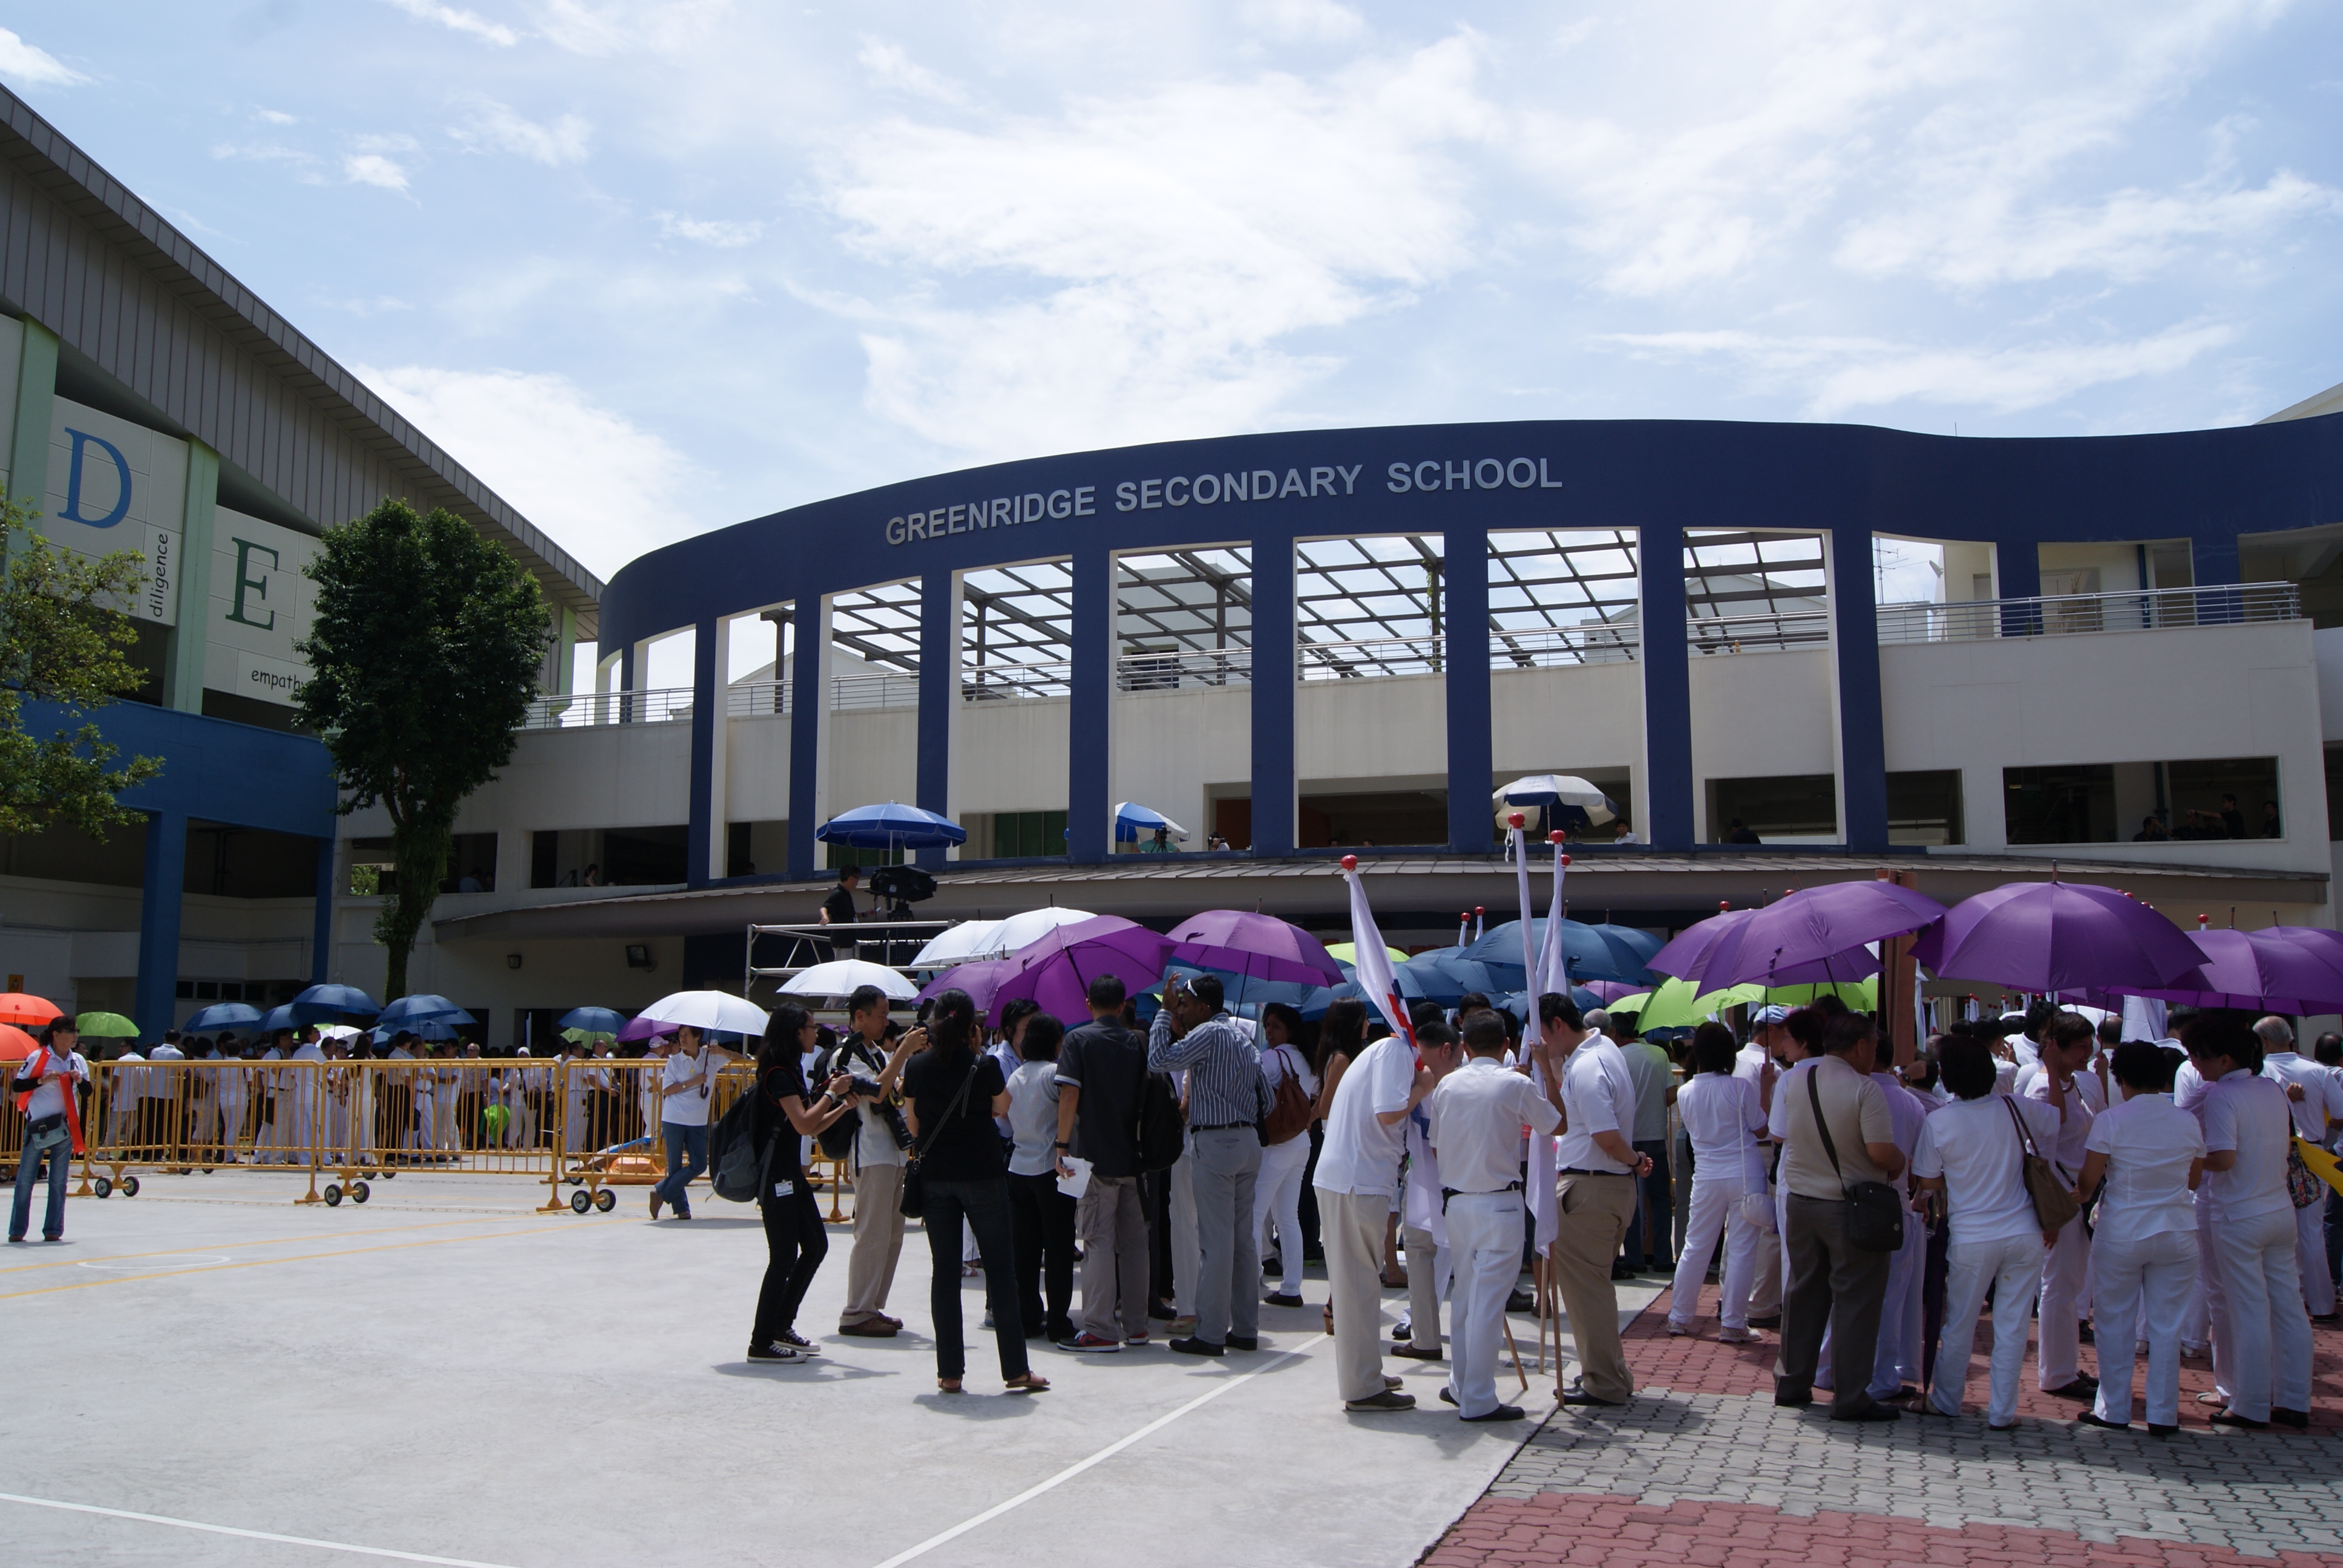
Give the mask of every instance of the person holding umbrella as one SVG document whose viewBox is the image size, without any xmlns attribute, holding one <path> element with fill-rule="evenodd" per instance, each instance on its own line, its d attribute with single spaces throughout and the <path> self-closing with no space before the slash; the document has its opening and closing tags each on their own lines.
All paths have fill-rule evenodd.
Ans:
<svg viewBox="0 0 2343 1568">
<path fill-rule="evenodd" d="M 48 1192 L 43 1227 L 44 1242 L 61 1241 L 70 1160 L 85 1144 L 79 1120 L 78 1092 L 88 1081 L 88 1065 L 76 1050 L 77 1033 L 72 1020 L 61 1017 L 44 1029 L 41 1048 L 23 1062 L 11 1084 L 19 1115 L 24 1118 L 23 1148 L 16 1167 L 8 1241 L 18 1244 L 26 1241 L 32 1195 L 45 1163 L 47 1167 Z"/>
</svg>

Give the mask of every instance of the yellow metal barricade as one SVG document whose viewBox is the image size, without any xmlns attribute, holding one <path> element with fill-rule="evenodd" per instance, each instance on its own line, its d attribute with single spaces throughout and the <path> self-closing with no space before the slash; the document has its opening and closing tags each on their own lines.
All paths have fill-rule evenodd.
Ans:
<svg viewBox="0 0 2343 1568">
<path fill-rule="evenodd" d="M 245 1162 L 307 1170 L 312 1163 L 313 1131 L 309 1124 L 314 1062 L 179 1059 L 165 1060 L 117 1060 L 92 1064 L 93 1093 L 85 1121 L 82 1196 L 136 1195 L 141 1188 L 136 1171 L 206 1172 Z"/>
<path fill-rule="evenodd" d="M 371 1182 L 408 1171 L 435 1171 L 469 1175 L 518 1175 L 546 1181 L 554 1166 L 548 1118 L 552 1098 L 552 1065 L 526 1059 L 433 1057 L 331 1060 L 319 1064 L 320 1116 L 316 1161 L 326 1178 L 322 1201 L 336 1205 L 345 1196 L 363 1204 L 371 1195 Z"/>
</svg>

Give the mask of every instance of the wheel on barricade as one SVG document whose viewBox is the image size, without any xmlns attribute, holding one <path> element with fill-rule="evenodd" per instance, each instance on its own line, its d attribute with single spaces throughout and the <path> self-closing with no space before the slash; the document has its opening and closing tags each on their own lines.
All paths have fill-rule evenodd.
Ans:
<svg viewBox="0 0 2343 1568">
<path fill-rule="evenodd" d="M 138 1195 L 140 1189 L 139 1179 L 134 1175 L 125 1175 L 120 1184 L 120 1190 L 126 1198 L 134 1198 Z"/>
<path fill-rule="evenodd" d="M 113 1191 L 114 1184 L 109 1178 L 100 1176 L 94 1179 L 93 1189 L 95 1196 L 101 1200 L 108 1198 Z"/>
<path fill-rule="evenodd" d="M 585 1179 L 583 1175 L 570 1175 L 563 1178 L 572 1187 L 583 1186 Z"/>
<path fill-rule="evenodd" d="M 386 1168 L 379 1173 L 384 1180 L 393 1180 L 398 1173 L 396 1169 Z"/>
<path fill-rule="evenodd" d="M 597 1211 L 607 1213 L 614 1210 L 617 1202 L 617 1193 L 613 1191 L 606 1189 L 597 1194 L 594 1200 L 594 1206 Z"/>
<path fill-rule="evenodd" d="M 361 1180 L 353 1183 L 349 1190 L 350 1195 L 357 1203 L 365 1204 L 370 1197 L 370 1186 L 366 1181 Z"/>
<path fill-rule="evenodd" d="M 339 1185 L 329 1182 L 321 1189 L 321 1196 L 328 1207 L 338 1206 L 342 1201 L 343 1191 Z"/>
<path fill-rule="evenodd" d="M 593 1201 L 591 1195 L 582 1190 L 572 1193 L 570 1201 L 570 1206 L 574 1212 L 582 1215 L 589 1211 Z"/>
</svg>

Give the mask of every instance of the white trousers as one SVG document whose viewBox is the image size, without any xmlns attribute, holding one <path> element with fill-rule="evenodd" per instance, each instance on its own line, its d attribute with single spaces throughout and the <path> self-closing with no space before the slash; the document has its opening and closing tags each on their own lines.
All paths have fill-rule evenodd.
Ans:
<svg viewBox="0 0 2343 1568">
<path fill-rule="evenodd" d="M 1784 1247 L 1759 1231 L 1755 1243 L 1748 1312 L 1755 1316 L 1777 1316 L 1781 1311 L 1784 1277 Z M 1776 1201 L 1777 1226 L 1779 1222 L 1779 1206 L 1777 1190 L 1770 1184 L 1766 1190 L 1768 1197 Z"/>
<path fill-rule="evenodd" d="M 1453 1238 L 1450 1247 L 1440 1247 L 1430 1231 L 1403 1224 L 1401 1235 L 1405 1252 L 1410 1302 L 1409 1311 L 1410 1342 L 1416 1348 L 1439 1352 L 1442 1348 L 1440 1302 L 1450 1297 L 1454 1273 Z"/>
<path fill-rule="evenodd" d="M 222 1094 L 217 1102 L 221 1129 L 220 1136 L 221 1160 L 226 1163 L 236 1159 L 245 1132 L 247 1117 L 247 1101 L 240 1091 L 234 1095 Z"/>
<path fill-rule="evenodd" d="M 2091 1257 L 2091 1281 L 2098 1326 L 2097 1358 L 2101 1381 L 2094 1409 L 2100 1419 L 2124 1424 L 2130 1420 L 2137 1340 L 2144 1336 L 2149 1347 L 2144 1402 L 2146 1419 L 2150 1425 L 2177 1425 L 2179 1341 L 2198 1266 L 2199 1254 L 2194 1231 L 2164 1232 L 2127 1244 L 2109 1241 L 2104 1231 L 2096 1239 Z"/>
<path fill-rule="evenodd" d="M 1740 1199 L 1749 1187 L 1744 1179 L 1731 1176 L 1711 1177 L 1696 1173 L 1691 1184 L 1688 1221 L 1671 1292 L 1670 1322 L 1687 1327 L 1693 1321 L 1699 1290 L 1721 1239 L 1725 1250 L 1721 1276 L 1720 1323 L 1725 1329 L 1745 1331 L 1759 1253 L 1773 1238 L 1745 1221 L 1739 1212 Z"/>
<path fill-rule="evenodd" d="M 2296 1265 L 2296 1222 L 2291 1211 L 2244 1218 L 2223 1216 L 2217 1228 L 2212 1264 L 2230 1347 L 2228 1375 L 2230 1408 L 2242 1416 L 2266 1422 L 2273 1406 L 2298 1412 L 2308 1411 L 2313 1343 Z"/>
<path fill-rule="evenodd" d="M 2297 1265 L 2306 1307 L 2311 1317 L 2326 1317 L 2337 1311 L 2337 1291 L 2328 1265 L 2324 1229 L 2325 1204 L 2323 1201 L 2295 1211 L 2297 1240 Z M 2322 1184 L 2319 1190 L 2323 1197 L 2328 1190 Z"/>
<path fill-rule="evenodd" d="M 1254 1227 L 1262 1257 L 1274 1252 L 1281 1261 L 1281 1293 L 1298 1296 L 1303 1278 L 1303 1247 L 1299 1217 L 1300 1191 L 1311 1149 L 1307 1132 L 1281 1143 L 1262 1147 L 1254 1191 Z M 1277 1241 L 1273 1250 L 1269 1240 L 1272 1228 Z"/>
<path fill-rule="evenodd" d="M 1168 1170 L 1170 1238 L 1174 1281 L 1174 1312 L 1183 1318 L 1196 1313 L 1196 1282 L 1202 1267 L 1196 1207 L 1192 1184 L 1192 1151 L 1184 1146 L 1179 1160 Z"/>
<path fill-rule="evenodd" d="M 2038 1386 L 2046 1392 L 2073 1383 L 2079 1371 L 2078 1310 L 2087 1295 L 2090 1240 L 2080 1213 L 2059 1231 L 2057 1243 L 2046 1255 L 2040 1286 L 2037 1362 Z"/>
<path fill-rule="evenodd" d="M 1451 1315 L 1451 1389 L 1462 1417 L 1483 1415 L 1498 1406 L 1495 1374 L 1506 1303 L 1519 1273 L 1523 1220 L 1522 1195 L 1516 1191 L 1456 1194 L 1448 1201 L 1446 1215 L 1450 1255 L 1454 1268 L 1454 1294 Z M 1411 1277 L 1417 1264 L 1410 1259 Z"/>
<path fill-rule="evenodd" d="M 1990 1285 L 1996 1305 L 1990 1364 L 1989 1423 L 2004 1427 L 2014 1422 L 2033 1302 L 2037 1294 L 2046 1251 L 2037 1233 L 1994 1241 L 1952 1244 L 1949 1250 L 1943 1335 L 1929 1402 L 1941 1414 L 1958 1415 L 1979 1316 Z"/>
<path fill-rule="evenodd" d="M 2210 1200 L 2200 1190 L 2196 1205 L 2201 1267 L 2197 1283 L 2204 1306 L 2204 1329 L 2213 1364 L 2216 1392 L 2225 1400 L 2234 1399 L 2235 1353 L 2227 1298 L 2218 1264 L 2222 1226 Z"/>
</svg>

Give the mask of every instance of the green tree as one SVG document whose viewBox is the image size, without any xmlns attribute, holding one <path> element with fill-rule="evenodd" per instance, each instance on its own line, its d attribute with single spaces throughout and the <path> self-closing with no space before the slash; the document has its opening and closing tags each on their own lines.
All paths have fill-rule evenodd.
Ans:
<svg viewBox="0 0 2343 1568">
<path fill-rule="evenodd" d="M 15 498 L 0 504 L 0 834 L 31 834 L 61 820 L 104 842 L 110 829 L 141 819 L 142 813 L 117 806 L 115 796 L 161 773 L 161 759 L 138 756 L 115 767 L 120 749 L 105 742 L 96 725 L 85 721 L 37 739 L 24 729 L 23 704 L 27 701 L 60 704 L 70 720 L 137 690 L 146 678 L 127 657 L 137 638 L 134 623 L 116 607 L 131 602 L 146 579 L 142 554 L 118 551 L 95 560 L 55 548 L 31 527 L 37 513 Z"/>
<path fill-rule="evenodd" d="M 326 532 L 322 551 L 306 570 L 317 588 L 312 634 L 299 648 L 314 672 L 298 699 L 302 717 L 323 739 L 334 760 L 345 815 L 381 803 L 391 821 L 397 887 L 377 917 L 375 937 L 389 952 L 385 1001 L 406 994 L 408 958 L 450 856 L 454 821 L 461 801 L 510 759 L 548 645 L 549 618 L 535 579 L 462 518 L 441 508 L 421 517 L 403 501 L 386 499 L 362 518 Z"/>
</svg>

